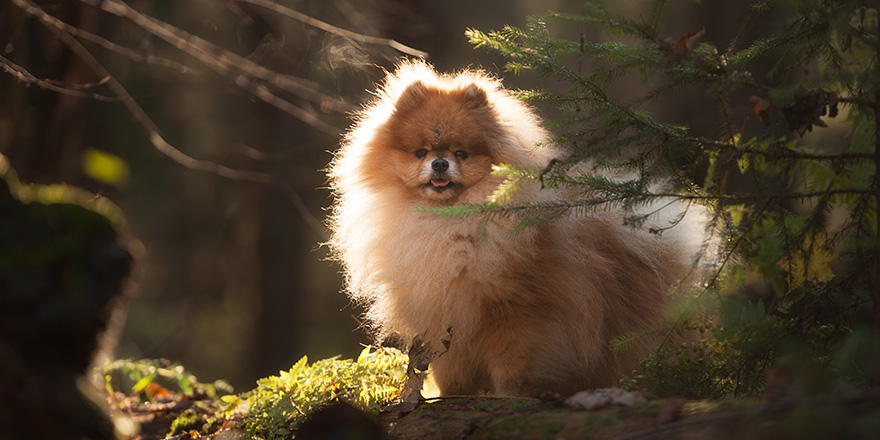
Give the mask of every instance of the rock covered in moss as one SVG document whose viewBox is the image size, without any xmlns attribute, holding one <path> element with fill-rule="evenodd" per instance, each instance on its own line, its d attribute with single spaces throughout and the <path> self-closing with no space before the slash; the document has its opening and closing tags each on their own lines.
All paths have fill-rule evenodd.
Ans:
<svg viewBox="0 0 880 440">
<path fill-rule="evenodd" d="M 120 242 L 112 221 L 96 211 L 64 199 L 65 187 L 53 187 L 55 201 L 49 202 L 34 194 L 49 187 L 25 187 L 0 174 L 0 352 L 0 407 L 5 408 L 0 418 L 0 430 L 6 438 L 113 438 L 113 429 L 108 419 L 78 388 L 77 381 L 90 364 L 100 334 L 106 327 L 116 299 L 120 296 L 131 267 L 132 257 Z M 35 196 L 22 199 L 10 189 L 10 182 L 23 191 Z M 69 194 L 81 194 L 80 190 L 70 189 Z"/>
</svg>

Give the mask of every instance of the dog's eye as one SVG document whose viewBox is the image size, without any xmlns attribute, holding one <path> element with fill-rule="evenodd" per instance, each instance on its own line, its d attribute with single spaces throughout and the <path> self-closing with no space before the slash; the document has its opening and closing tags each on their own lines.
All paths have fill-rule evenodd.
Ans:
<svg viewBox="0 0 880 440">
<path fill-rule="evenodd" d="M 458 150 L 454 152 L 455 156 L 462 160 L 466 159 L 469 155 L 470 154 L 466 151 L 462 150 Z"/>
<path fill-rule="evenodd" d="M 415 156 L 419 159 L 420 159 L 424 158 L 427 155 L 428 151 L 427 149 L 420 149 L 414 152 Z"/>
</svg>

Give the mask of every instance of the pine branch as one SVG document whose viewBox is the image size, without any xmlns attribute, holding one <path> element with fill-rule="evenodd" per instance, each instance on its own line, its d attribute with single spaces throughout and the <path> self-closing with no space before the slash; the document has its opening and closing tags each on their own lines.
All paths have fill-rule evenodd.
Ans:
<svg viewBox="0 0 880 440">
<path fill-rule="evenodd" d="M 734 326 L 719 333 L 715 344 L 743 354 L 737 360 L 724 353 L 702 353 L 720 363 L 718 369 L 697 363 L 711 393 L 761 392 L 764 375 L 761 369 L 771 364 L 787 342 L 765 338 L 769 330 L 783 338 L 805 340 L 813 350 L 838 338 L 852 342 L 850 320 L 842 318 L 832 324 L 813 310 L 834 308 L 840 316 L 854 317 L 868 292 L 874 295 L 876 353 L 880 348 L 880 249 L 875 234 L 880 228 L 880 81 L 880 34 L 877 30 L 877 9 L 857 1 L 827 2 L 807 0 L 795 1 L 796 15 L 787 28 L 769 32 L 742 50 L 741 45 L 774 1 L 753 1 L 750 16 L 722 54 L 709 42 L 695 42 L 701 32 L 687 34 L 671 45 L 656 36 L 668 2 L 658 0 L 646 20 L 636 21 L 613 15 L 596 3 L 589 4 L 585 15 L 552 13 L 544 18 L 581 25 L 580 40 L 566 43 L 552 38 L 542 21 L 525 30 L 507 29 L 502 33 L 480 34 L 480 44 L 507 56 L 514 71 L 529 69 L 559 80 L 569 88 L 566 94 L 532 93 L 556 104 L 566 114 L 549 125 L 563 131 L 555 139 L 569 153 L 529 179 L 539 180 L 544 188 L 564 190 L 567 198 L 553 202 L 516 204 L 515 192 L 505 200 L 510 203 L 471 205 L 455 215 L 515 216 L 528 225 L 563 214 L 615 206 L 629 225 L 641 226 L 646 215 L 635 213 L 640 206 L 662 206 L 665 201 L 705 204 L 714 208 L 712 224 L 725 234 L 715 269 L 699 293 L 748 290 L 747 277 L 757 277 L 772 292 L 761 307 Z M 702 87 L 715 101 L 722 126 L 716 138 L 691 134 L 690 127 L 659 122 L 642 110 L 646 103 L 671 95 L 683 86 Z M 826 153 L 815 151 L 800 139 L 815 127 L 827 127 L 829 117 L 850 127 L 850 141 Z M 738 92 L 744 89 L 758 95 L 750 104 L 763 124 L 758 134 L 745 140 L 745 126 L 737 121 Z M 625 101 L 610 95 L 609 88 L 618 78 L 638 73 L 648 86 L 645 93 Z M 583 164 L 608 175 L 636 175 L 624 182 L 567 171 Z M 585 26 L 601 27 L 613 39 L 601 42 L 585 42 Z M 684 190 L 647 190 L 667 175 Z M 751 69 L 766 61 L 771 67 L 770 74 L 758 81 Z M 851 212 L 842 224 L 834 225 L 830 213 L 838 207 Z M 832 347 L 817 355 L 826 361 L 837 355 Z M 847 105 L 848 118 L 838 117 L 838 104 Z M 804 76 L 803 69 L 817 65 L 818 73 Z M 616 36 L 636 37 L 637 43 L 621 42 Z M 703 182 L 691 182 L 689 176 L 705 174 Z M 807 214 L 794 209 L 793 205 L 811 206 Z M 616 342 L 626 344 L 630 335 L 622 335 Z M 564 58 L 578 56 L 575 64 Z M 737 300 L 725 297 L 723 305 Z M 863 269 L 873 267 L 873 275 Z"/>
<path fill-rule="evenodd" d="M 686 194 L 671 192 L 632 192 L 607 188 L 603 190 L 596 190 L 597 194 L 591 197 L 570 201 L 501 204 L 497 203 L 473 204 L 465 204 L 447 207 L 419 206 L 415 208 L 416 212 L 427 214 L 434 214 L 450 218 L 464 218 L 503 214 L 503 215 L 520 214 L 533 215 L 545 212 L 583 211 L 609 205 L 634 205 L 661 198 L 679 201 L 718 201 L 739 203 L 746 202 L 800 200 L 837 195 L 874 195 L 873 189 L 831 189 L 823 191 L 757 194 L 753 193 L 731 194 Z"/>
</svg>

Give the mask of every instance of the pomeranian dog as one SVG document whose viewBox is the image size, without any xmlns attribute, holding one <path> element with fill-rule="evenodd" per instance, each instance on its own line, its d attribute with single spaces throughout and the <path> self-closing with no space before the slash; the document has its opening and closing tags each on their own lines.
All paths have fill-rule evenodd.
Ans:
<svg viewBox="0 0 880 440">
<path fill-rule="evenodd" d="M 450 206 L 484 203 L 504 179 L 492 173 L 493 165 L 506 164 L 525 169 L 541 169 L 560 154 L 548 141 L 548 135 L 534 110 L 505 91 L 498 80 L 472 69 L 452 75 L 439 74 L 425 62 L 411 61 L 400 64 L 356 119 L 329 167 L 330 185 L 336 199 L 329 222 L 332 232 L 330 248 L 343 267 L 348 295 L 366 306 L 369 325 L 381 339 L 395 334 L 410 342 L 417 335 L 435 347 L 449 346 L 430 366 L 442 395 L 485 394 L 525 396 L 568 395 L 584 389 L 615 385 L 622 375 L 631 373 L 653 345 L 646 342 L 618 353 L 608 341 L 623 334 L 657 327 L 662 323 L 670 289 L 683 275 L 690 260 L 678 242 L 629 229 L 614 212 L 599 210 L 586 214 L 561 216 L 513 234 L 511 230 L 520 220 L 515 214 L 490 218 L 445 218 L 416 211 L 418 206 Z M 552 202 L 565 196 L 534 183 L 519 187 L 509 202 Z"/>
</svg>

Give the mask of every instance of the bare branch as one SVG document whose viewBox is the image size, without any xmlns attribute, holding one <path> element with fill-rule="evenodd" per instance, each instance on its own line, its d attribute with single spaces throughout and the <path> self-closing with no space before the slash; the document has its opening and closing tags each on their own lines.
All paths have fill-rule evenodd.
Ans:
<svg viewBox="0 0 880 440">
<path fill-rule="evenodd" d="M 49 24 L 57 28 L 66 32 L 75 37 L 92 42 L 106 49 L 124 56 L 135 61 L 164 67 L 173 69 L 181 73 L 191 73 L 192 69 L 184 65 L 164 58 L 142 54 L 124 46 L 114 43 L 94 34 L 73 26 L 58 19 L 52 16 L 40 9 L 29 6 L 28 3 L 14 2 L 28 14 L 39 19 L 45 24 Z"/>
<path fill-rule="evenodd" d="M 415 49 L 398 42 L 393 39 L 369 36 L 343 29 L 304 14 L 281 5 L 269 0 L 234 0 L 236 1 L 250 4 L 264 8 L 322 30 L 326 32 L 341 36 L 362 43 L 388 46 L 402 53 L 412 56 L 422 58 L 426 58 L 430 55 L 426 52 Z"/>
<path fill-rule="evenodd" d="M 327 235 L 326 229 L 308 210 L 300 197 L 287 182 L 280 178 L 269 174 L 231 168 L 215 162 L 195 159 L 171 145 L 162 137 L 156 124 L 128 92 L 125 88 L 83 45 L 64 29 L 54 25 L 47 14 L 38 6 L 29 0 L 11 0 L 18 6 L 37 18 L 49 29 L 98 77 L 106 80 L 106 84 L 119 99 L 136 121 L 149 135 L 150 141 L 157 150 L 181 165 L 193 170 L 210 172 L 229 179 L 267 184 L 279 188 L 288 196 L 310 227 L 325 240 Z"/>
<path fill-rule="evenodd" d="M 197 59 L 217 73 L 230 79 L 238 86 L 253 94 L 262 100 L 327 133 L 338 135 L 339 130 L 319 119 L 312 113 L 277 96 L 261 81 L 283 90 L 301 97 L 323 108 L 339 112 L 351 112 L 357 107 L 318 91 L 315 83 L 289 75 L 284 75 L 261 66 L 244 57 L 219 47 L 208 41 L 146 15 L 117 0 L 79 0 L 83 3 L 93 6 L 111 14 L 124 18 Z"/>
<path fill-rule="evenodd" d="M 20 81 L 25 83 L 34 84 L 42 88 L 64 94 L 79 97 L 111 102 L 119 102 L 120 98 L 93 93 L 84 92 L 80 90 L 95 87 L 106 82 L 107 78 L 91 84 L 75 84 L 69 85 L 50 80 L 38 78 L 29 72 L 24 68 L 16 64 L 4 57 L 0 55 L 0 67 Z"/>
</svg>

